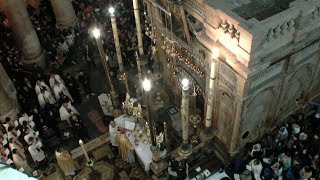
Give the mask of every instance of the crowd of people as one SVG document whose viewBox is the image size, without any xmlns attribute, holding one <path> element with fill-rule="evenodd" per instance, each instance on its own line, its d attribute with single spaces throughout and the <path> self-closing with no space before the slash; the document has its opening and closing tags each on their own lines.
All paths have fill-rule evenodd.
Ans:
<svg viewBox="0 0 320 180">
<path fill-rule="evenodd" d="M 291 119 L 278 129 L 278 131 L 272 134 L 268 134 L 262 138 L 259 142 L 252 144 L 245 156 L 242 156 L 236 159 L 234 165 L 233 170 L 240 175 L 240 180 L 263 179 L 269 180 L 274 179 L 294 180 L 297 179 L 320 179 L 320 161 L 319 157 L 320 153 L 320 143 L 319 134 L 320 126 L 319 119 L 313 116 L 306 118 L 300 113 L 296 115 L 292 115 Z"/>
<path fill-rule="evenodd" d="M 112 4 L 117 11 L 117 19 L 123 59 L 125 68 L 135 67 L 135 52 L 138 50 L 136 32 L 133 13 L 132 2 L 128 0 L 110 1 L 90 1 L 74 0 L 72 3 L 78 19 L 77 27 L 61 28 L 56 22 L 53 10 L 49 1 L 42 1 L 38 9 L 28 6 L 27 10 L 42 47 L 46 53 L 45 59 L 47 66 L 44 70 L 34 63 L 32 68 L 26 68 L 20 63 L 23 56 L 16 43 L 14 35 L 10 29 L 10 25 L 4 13 L 0 13 L 0 40 L 0 59 L 1 63 L 17 90 L 17 100 L 21 108 L 18 119 L 5 118 L 2 122 L 4 129 L 0 136 L 0 161 L 13 166 L 32 175 L 33 170 L 45 168 L 48 162 L 48 153 L 54 138 L 57 142 L 55 147 L 59 147 L 62 141 L 73 134 L 78 139 L 90 140 L 88 133 L 79 113 L 73 105 L 82 103 L 82 91 L 87 99 L 95 95 L 90 88 L 90 80 L 86 71 L 81 70 L 75 74 L 65 73 L 61 67 L 62 63 L 69 64 L 76 64 L 85 61 L 88 69 L 96 69 L 95 56 L 98 52 L 91 31 L 94 26 L 102 30 L 102 40 L 112 74 L 116 75 L 118 66 L 111 27 L 111 22 L 105 20 L 109 18 L 108 9 Z M 144 48 L 146 52 L 150 51 L 151 40 L 143 33 Z M 66 132 L 66 127 L 73 129 Z M 61 155 L 60 150 L 55 153 Z"/>
</svg>

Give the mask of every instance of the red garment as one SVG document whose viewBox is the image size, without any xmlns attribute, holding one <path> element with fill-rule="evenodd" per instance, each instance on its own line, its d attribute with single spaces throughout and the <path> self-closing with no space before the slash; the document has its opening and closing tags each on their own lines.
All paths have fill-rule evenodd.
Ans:
<svg viewBox="0 0 320 180">
<path fill-rule="evenodd" d="M 94 11 L 93 10 L 92 6 L 89 6 L 84 9 L 84 13 L 90 14 Z"/>
</svg>

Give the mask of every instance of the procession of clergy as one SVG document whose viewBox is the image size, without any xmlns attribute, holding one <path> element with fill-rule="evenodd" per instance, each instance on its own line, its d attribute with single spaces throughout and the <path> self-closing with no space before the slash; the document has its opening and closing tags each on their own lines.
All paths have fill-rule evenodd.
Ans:
<svg viewBox="0 0 320 180">
<path fill-rule="evenodd" d="M 41 111 L 46 110 L 50 116 L 54 117 L 56 115 L 52 112 L 58 113 L 51 109 L 55 109 L 59 108 L 59 113 L 61 122 L 65 121 L 72 127 L 80 133 L 79 135 L 81 138 L 81 129 L 83 129 L 83 124 L 79 118 L 79 114 L 72 104 L 74 100 L 66 87 L 65 83 L 58 74 L 51 73 L 48 80 L 49 86 L 44 82 L 43 78 L 39 78 L 36 82 L 34 88 L 38 101 L 39 105 L 35 104 L 32 109 L 32 114 L 28 114 L 22 111 L 17 119 L 12 119 L 7 117 L 2 125 L 6 132 L 0 135 L 0 162 L 10 165 L 30 175 L 34 174 L 38 170 L 43 170 L 48 164 L 48 156 L 46 155 L 45 148 L 42 142 L 41 134 L 50 127 L 56 131 L 58 130 L 55 126 L 57 126 L 59 117 L 55 118 L 42 117 L 44 113 L 39 113 L 39 109 Z M 69 154 L 59 149 L 55 153 L 57 158 L 58 164 L 65 174 L 66 175 L 74 175 L 75 169 Z M 27 88 L 31 88 L 31 84 L 28 78 L 25 82 Z"/>
</svg>

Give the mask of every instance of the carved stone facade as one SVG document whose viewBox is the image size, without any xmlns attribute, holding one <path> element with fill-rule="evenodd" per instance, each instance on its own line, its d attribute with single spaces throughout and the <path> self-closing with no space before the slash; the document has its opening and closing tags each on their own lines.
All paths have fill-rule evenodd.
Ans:
<svg viewBox="0 0 320 180">
<path fill-rule="evenodd" d="M 186 0 L 181 4 L 166 3 L 154 5 L 155 0 L 145 0 L 155 9 L 169 9 L 170 15 L 175 17 L 175 12 L 170 10 L 177 6 L 184 6 L 186 16 L 190 22 L 188 23 L 189 29 L 192 34 L 192 43 L 187 44 L 194 52 L 198 49 L 205 49 L 205 78 L 197 78 L 199 84 L 204 83 L 204 98 L 207 99 L 209 77 L 209 63 L 212 59 L 212 49 L 217 48 L 220 52 L 216 68 L 216 80 L 213 128 L 216 136 L 224 142 L 229 152 L 234 152 L 240 149 L 244 144 L 253 140 L 264 133 L 276 127 L 289 115 L 307 104 L 313 98 L 320 95 L 320 22 L 320 1 L 314 0 L 293 0 L 284 4 L 286 8 L 263 16 L 257 14 L 250 18 L 242 11 L 251 4 L 258 6 L 262 5 L 258 1 L 250 0 L 241 2 L 217 0 Z M 177 42 L 182 41 L 174 34 L 170 36 L 170 29 L 166 28 L 163 23 L 153 23 L 154 33 L 170 37 L 171 41 Z M 264 1 L 270 4 L 267 8 L 276 8 L 280 5 L 268 2 L 272 1 Z M 156 56 L 166 62 L 164 56 L 159 50 Z M 200 24 L 204 27 L 199 31 L 193 31 L 198 28 L 191 26 Z M 157 44 L 161 44 L 162 40 L 158 38 L 153 38 Z M 190 73 L 192 77 L 199 75 Z"/>
</svg>

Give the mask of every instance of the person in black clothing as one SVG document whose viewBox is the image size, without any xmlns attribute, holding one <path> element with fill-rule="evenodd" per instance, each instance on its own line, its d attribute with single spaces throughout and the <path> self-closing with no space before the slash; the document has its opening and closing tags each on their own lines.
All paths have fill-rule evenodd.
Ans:
<svg viewBox="0 0 320 180">
<path fill-rule="evenodd" d="M 79 74 L 78 79 L 79 81 L 82 85 L 87 96 L 88 99 L 89 97 L 90 94 L 94 96 L 95 95 L 92 91 L 90 85 L 89 78 L 88 74 L 83 71 L 80 71 Z"/>
<path fill-rule="evenodd" d="M 79 87 L 74 77 L 69 73 L 67 73 L 66 76 L 65 80 L 65 84 L 67 87 L 67 88 L 72 96 L 74 100 L 74 103 L 76 103 L 80 104 L 82 102 L 81 95 L 79 91 Z"/>
<path fill-rule="evenodd" d="M 85 59 L 87 63 L 89 68 L 92 69 L 97 69 L 97 67 L 94 60 L 94 44 L 89 40 L 87 40 L 81 49 L 82 49 L 84 59 Z"/>
<path fill-rule="evenodd" d="M 78 140 L 79 139 L 89 140 L 90 138 L 86 129 L 85 128 L 84 124 L 80 118 L 80 116 L 76 114 L 75 114 L 71 116 L 70 121 L 71 124 L 75 131 L 75 134 Z"/>
</svg>

